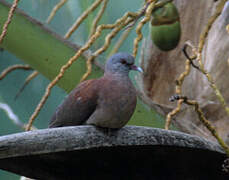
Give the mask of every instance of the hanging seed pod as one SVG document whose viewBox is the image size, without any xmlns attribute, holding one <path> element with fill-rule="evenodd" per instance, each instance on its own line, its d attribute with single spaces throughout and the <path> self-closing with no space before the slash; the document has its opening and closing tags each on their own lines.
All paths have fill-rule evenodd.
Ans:
<svg viewBox="0 0 229 180">
<path fill-rule="evenodd" d="M 174 49 L 178 44 L 180 39 L 181 33 L 181 28 L 179 19 L 179 15 L 178 11 L 176 7 L 173 3 L 167 3 L 167 4 L 160 8 L 159 8 L 152 12 L 152 18 L 150 28 L 151 34 L 151 38 L 156 46 L 161 50 L 166 51 L 168 51 Z"/>
</svg>

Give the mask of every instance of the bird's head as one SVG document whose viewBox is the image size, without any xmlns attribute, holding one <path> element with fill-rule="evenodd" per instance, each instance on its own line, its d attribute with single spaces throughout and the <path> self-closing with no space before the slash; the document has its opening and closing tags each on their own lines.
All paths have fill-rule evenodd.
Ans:
<svg viewBox="0 0 229 180">
<path fill-rule="evenodd" d="M 143 72 L 142 68 L 139 67 L 134 64 L 135 60 L 133 56 L 129 54 L 124 52 L 119 52 L 121 53 L 117 53 L 111 56 L 106 63 L 105 69 L 105 73 L 113 73 L 128 74 L 130 70 L 134 70 L 136 71 Z"/>
</svg>

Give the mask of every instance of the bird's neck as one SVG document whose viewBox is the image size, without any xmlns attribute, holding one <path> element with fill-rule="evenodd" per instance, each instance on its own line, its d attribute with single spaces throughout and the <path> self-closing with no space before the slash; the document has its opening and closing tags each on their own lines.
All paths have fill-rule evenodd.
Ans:
<svg viewBox="0 0 229 180">
<path fill-rule="evenodd" d="M 114 79 L 121 79 L 119 78 L 124 79 L 129 79 L 128 73 L 122 72 L 122 73 L 114 71 L 115 72 L 105 72 L 104 75 L 105 79 L 107 77 Z"/>
</svg>

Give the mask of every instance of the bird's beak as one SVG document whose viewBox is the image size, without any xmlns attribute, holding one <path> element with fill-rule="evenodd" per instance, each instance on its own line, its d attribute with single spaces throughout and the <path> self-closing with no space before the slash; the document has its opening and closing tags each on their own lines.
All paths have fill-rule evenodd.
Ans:
<svg viewBox="0 0 229 180">
<path fill-rule="evenodd" d="M 141 73 L 143 73 L 143 72 L 142 68 L 135 65 L 131 65 L 131 70 L 133 70 L 137 71 Z"/>
</svg>

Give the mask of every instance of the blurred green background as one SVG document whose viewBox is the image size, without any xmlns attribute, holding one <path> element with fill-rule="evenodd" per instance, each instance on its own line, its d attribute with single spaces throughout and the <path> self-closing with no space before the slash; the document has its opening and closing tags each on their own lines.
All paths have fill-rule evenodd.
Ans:
<svg viewBox="0 0 229 180">
<path fill-rule="evenodd" d="M 8 104 L 19 118 L 22 122 L 26 123 L 40 100 L 45 90 L 46 86 L 49 82 L 44 76 L 40 75 L 30 82 L 23 92 L 15 102 L 14 97 L 31 71 L 26 71 L 16 70 L 10 74 L 0 82 L 0 102 Z M 59 10 L 54 18 L 49 25 L 45 25 L 60 35 L 64 35 L 77 18 L 88 5 L 95 1 L 93 0 L 68 0 L 68 2 Z M 113 23 L 118 18 L 128 11 L 136 11 L 143 6 L 143 1 L 135 0 L 116 0 L 114 1 L 109 1 L 107 9 L 100 23 Z M 32 0 L 28 1 L 21 1 L 18 7 L 29 15 L 43 23 L 45 22 L 55 4 L 59 2 L 58 0 Z M 66 95 L 66 93 L 61 89 L 55 86 L 52 91 L 51 95 L 35 121 L 34 125 L 40 129 L 47 128 L 48 122 L 57 107 Z M 162 117 L 161 117 L 149 108 L 142 104 L 138 110 L 139 121 L 130 122 L 130 124 L 150 126 L 158 127 L 162 127 L 163 123 Z M 88 37 L 89 32 L 89 28 L 97 11 L 97 10 L 92 14 L 87 19 L 72 36 L 69 40 L 80 45 L 84 44 Z M 19 128 L 12 123 L 7 116 L 5 112 L 0 109 L 0 136 L 23 131 Z M 24 62 L 5 50 L 0 51 L 0 72 L 10 65 L 23 63 Z M 134 29 L 122 46 L 120 51 L 132 52 L 133 44 L 133 40 L 136 36 Z M 12 180 L 19 179 L 20 176 L 0 170 L 0 180 Z M 105 36 L 104 32 L 102 38 L 92 47 L 95 49 L 102 45 Z M 143 29 L 144 37 L 148 37 L 148 24 Z M 105 61 L 106 54 L 108 54 L 111 48 L 109 48 L 107 52 L 102 55 L 99 59 Z M 131 73 L 132 80 L 135 74 L 136 73 Z M 112 41 L 113 45 L 117 38 Z M 13 0 L 8 0 L 11 4 Z"/>
</svg>

